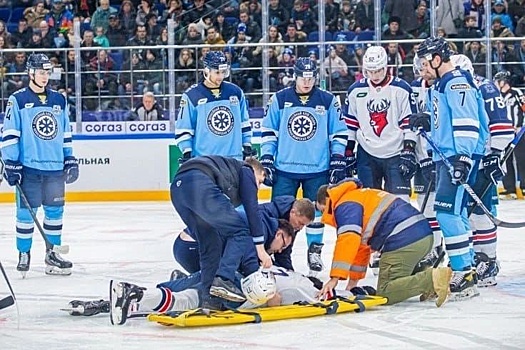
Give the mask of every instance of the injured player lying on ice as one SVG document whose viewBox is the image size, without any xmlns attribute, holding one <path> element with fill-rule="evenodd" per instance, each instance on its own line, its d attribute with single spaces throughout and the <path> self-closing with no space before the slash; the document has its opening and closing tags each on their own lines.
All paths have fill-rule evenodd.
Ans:
<svg viewBox="0 0 525 350">
<path fill-rule="evenodd" d="M 89 316 L 109 312 L 112 324 L 124 324 L 128 318 L 144 317 L 151 313 L 164 313 L 170 311 L 185 311 L 199 308 L 200 303 L 199 294 L 196 288 L 200 280 L 200 271 L 188 276 L 183 276 L 176 280 L 163 283 L 151 288 L 145 288 L 126 282 L 111 281 L 110 300 L 81 301 L 77 300 L 70 302 L 70 308 L 65 310 L 76 316 Z M 307 277 L 299 273 L 279 267 L 274 266 L 267 270 L 260 270 L 247 277 L 237 281 L 246 297 L 247 301 L 243 303 L 224 301 L 223 309 L 250 309 L 269 306 L 290 305 L 300 302 L 314 303 L 318 301 L 317 295 L 322 287 L 322 282 L 314 277 Z M 362 287 L 356 287 L 350 291 L 337 291 L 337 295 L 347 297 L 354 295 L 375 295 L 375 289 L 369 285 Z"/>
</svg>

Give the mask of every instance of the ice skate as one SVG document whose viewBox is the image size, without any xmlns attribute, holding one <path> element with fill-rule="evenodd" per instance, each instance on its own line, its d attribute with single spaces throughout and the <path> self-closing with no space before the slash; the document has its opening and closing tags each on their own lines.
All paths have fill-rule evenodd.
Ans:
<svg viewBox="0 0 525 350">
<path fill-rule="evenodd" d="M 441 267 L 439 268 L 434 268 L 432 271 L 432 279 L 434 291 L 435 296 L 436 300 L 435 302 L 437 307 L 442 306 L 447 300 L 449 296 L 450 292 L 450 285 L 452 274 L 452 270 L 447 267 Z M 432 297 L 432 295 L 429 296 Z"/>
<path fill-rule="evenodd" d="M 517 196 L 515 192 L 505 191 L 503 191 L 499 193 L 498 198 L 501 200 L 516 200 L 517 198 Z"/>
<path fill-rule="evenodd" d="M 57 253 L 51 250 L 46 250 L 45 265 L 46 263 L 45 273 L 49 275 L 71 275 L 71 269 L 73 265 L 70 261 L 64 259 Z"/>
<path fill-rule="evenodd" d="M 416 266 L 412 274 L 415 274 L 419 272 L 424 271 L 429 268 L 433 268 L 436 263 L 439 264 L 438 261 L 440 255 L 443 250 L 442 246 L 438 246 L 434 248 L 425 256 L 422 259 Z"/>
<path fill-rule="evenodd" d="M 23 279 L 24 278 L 25 278 L 30 266 L 30 253 L 29 251 L 27 252 L 19 252 L 19 260 L 16 268 L 21 274 Z"/>
<path fill-rule="evenodd" d="M 224 279 L 220 277 L 215 277 L 212 283 L 210 290 L 210 294 L 217 297 L 231 301 L 238 302 L 244 302 L 246 299 L 244 295 L 240 289 L 235 286 L 233 282 Z"/>
<path fill-rule="evenodd" d="M 324 244 L 322 243 L 313 242 L 309 247 L 307 254 L 307 260 L 310 272 L 309 276 L 317 277 L 315 276 L 324 269 L 324 264 L 323 264 L 321 255 Z"/>
<path fill-rule="evenodd" d="M 374 276 L 378 276 L 379 272 L 379 263 L 381 255 L 382 254 L 378 252 L 374 252 L 371 257 L 371 259 L 369 263 L 369 267 L 374 275 Z"/>
<path fill-rule="evenodd" d="M 110 302 L 106 300 L 101 299 L 99 300 L 86 301 L 76 300 L 70 301 L 67 308 L 63 308 L 59 310 L 68 312 L 71 316 L 91 316 L 96 315 L 100 313 L 110 313 Z"/>
<path fill-rule="evenodd" d="M 490 258 L 484 253 L 477 252 L 475 256 L 477 277 L 478 277 L 478 287 L 488 287 L 497 285 L 496 277 L 499 272 L 500 268 L 499 263 L 495 258 Z"/>
<path fill-rule="evenodd" d="M 182 271 L 178 269 L 175 269 L 171 272 L 170 277 L 170 281 L 172 281 L 177 280 L 181 278 L 188 277 L 188 275 Z"/>
<path fill-rule="evenodd" d="M 450 284 L 451 300 L 455 301 L 459 301 L 471 298 L 479 295 L 476 285 L 476 272 L 472 270 L 468 271 L 453 271 L 453 275 Z"/>
<path fill-rule="evenodd" d="M 137 304 L 142 299 L 145 288 L 133 284 L 111 280 L 110 283 L 110 322 L 114 325 L 123 325 L 126 321 L 129 315 L 130 310 L 133 311 Z"/>
</svg>

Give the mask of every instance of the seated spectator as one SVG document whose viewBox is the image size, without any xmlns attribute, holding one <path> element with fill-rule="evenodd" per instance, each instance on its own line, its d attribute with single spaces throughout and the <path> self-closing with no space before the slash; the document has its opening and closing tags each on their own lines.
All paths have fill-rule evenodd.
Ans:
<svg viewBox="0 0 525 350">
<path fill-rule="evenodd" d="M 354 31 L 356 27 L 356 17 L 350 2 L 349 0 L 343 0 L 341 8 L 337 16 L 336 23 L 336 27 L 338 31 Z"/>
<path fill-rule="evenodd" d="M 131 51 L 140 55 L 142 60 L 146 60 L 146 50 L 140 47 L 147 46 L 152 46 L 156 44 L 148 38 L 147 33 L 146 27 L 143 25 L 138 25 L 135 32 L 135 36 L 128 40 L 127 46 L 139 47 L 138 49 L 126 50 L 123 55 L 128 59 Z"/>
<path fill-rule="evenodd" d="M 28 26 L 27 20 L 23 17 L 19 19 L 17 30 L 11 33 L 11 44 L 15 47 L 22 48 L 26 47 L 29 43 L 31 39 L 32 33 L 32 28 Z"/>
<path fill-rule="evenodd" d="M 464 19 L 464 27 L 459 30 L 458 35 L 459 38 L 471 39 L 482 38 L 483 36 L 482 32 L 478 28 L 477 30 L 477 25 L 476 18 L 472 16 L 466 16 Z M 458 52 L 463 52 L 463 46 L 465 42 L 457 42 Z"/>
<path fill-rule="evenodd" d="M 44 0 L 35 0 L 34 5 L 25 9 L 23 15 L 27 20 L 28 25 L 33 28 L 39 28 L 40 22 L 45 19 L 46 15 L 48 14 L 49 10 L 45 8 Z"/>
<path fill-rule="evenodd" d="M 150 40 L 154 40 L 159 36 L 161 32 L 162 26 L 158 24 L 158 20 L 156 15 L 152 13 L 151 13 L 146 16 L 146 27 L 147 35 Z"/>
<path fill-rule="evenodd" d="M 153 4 L 153 0 L 141 0 L 140 4 L 137 11 L 136 18 L 136 24 L 140 26 L 145 26 L 147 22 L 147 18 L 146 18 L 149 14 L 153 14 L 157 17 L 159 16 L 158 11 L 154 8 Z"/>
<path fill-rule="evenodd" d="M 486 52 L 485 45 L 478 41 L 472 41 L 465 44 L 464 49 L 464 53 L 470 60 L 472 62 L 475 74 L 482 76 L 486 76 L 486 70 L 485 66 L 486 58 Z"/>
<path fill-rule="evenodd" d="M 175 64 L 175 69 L 177 70 L 175 75 L 176 79 L 176 93 L 180 94 L 186 90 L 191 85 L 196 82 L 195 72 L 196 66 L 192 50 L 188 49 L 182 49 L 177 60 Z"/>
<path fill-rule="evenodd" d="M 280 33 L 286 33 L 287 26 L 290 20 L 290 13 L 288 9 L 283 6 L 279 0 L 269 0 L 268 3 L 269 4 L 268 9 L 268 16 L 269 24 L 277 27 Z"/>
<path fill-rule="evenodd" d="M 352 64 L 348 66 L 353 72 L 354 70 L 354 75 L 355 81 L 357 81 L 363 78 L 363 69 L 362 71 L 364 53 L 366 49 L 365 50 L 365 45 L 360 43 L 361 44 L 356 44 L 354 47 L 354 55 L 352 60 Z"/>
<path fill-rule="evenodd" d="M 6 68 L 7 74 L 7 93 L 10 94 L 22 88 L 28 86 L 28 76 L 26 73 L 26 56 L 25 52 L 17 52 L 15 55 L 14 61 L 8 64 Z"/>
<path fill-rule="evenodd" d="M 114 62 L 105 49 L 99 49 L 97 56 L 93 57 L 90 62 L 90 70 L 92 73 L 86 81 L 86 90 L 89 95 L 93 95 L 96 90 L 107 90 L 111 96 L 117 95 L 117 75 L 114 71 Z"/>
<path fill-rule="evenodd" d="M 515 34 L 517 37 L 521 37 L 525 36 L 525 16 L 519 19 L 516 26 Z"/>
<path fill-rule="evenodd" d="M 152 91 L 156 95 L 164 95 L 164 91 L 165 71 L 166 67 L 165 67 L 161 57 L 159 56 L 159 52 L 156 50 L 147 49 L 146 54 L 146 66 L 148 71 L 145 76 L 147 82 L 146 87 L 146 91 Z"/>
<path fill-rule="evenodd" d="M 389 43 L 386 48 L 387 56 L 387 74 L 391 76 L 396 77 L 403 78 L 401 68 L 403 64 L 403 58 L 405 55 L 400 45 L 396 43 Z"/>
<path fill-rule="evenodd" d="M 207 29 L 213 26 L 213 20 L 211 14 L 207 14 L 200 18 L 198 22 L 196 24 L 198 29 L 201 34 L 202 37 L 205 38 L 207 31 Z"/>
<path fill-rule="evenodd" d="M 525 72 L 525 39 L 520 40 L 520 46 L 516 50 L 515 55 L 518 61 L 521 68 L 521 70 Z M 525 77 L 523 77 L 519 85 L 524 87 L 525 83 Z"/>
<path fill-rule="evenodd" d="M 347 65 L 347 66 L 351 65 L 352 61 L 352 56 L 348 49 L 347 45 L 344 43 L 348 40 L 344 34 L 338 34 L 335 39 L 335 41 L 341 43 L 335 45 L 335 49 L 338 57 L 340 57 Z"/>
<path fill-rule="evenodd" d="M 501 41 L 496 41 L 492 53 L 492 76 L 494 76 L 497 72 L 506 71 L 510 72 L 511 76 L 511 85 L 516 86 L 522 84 L 523 78 L 525 74 L 521 64 L 516 64 L 517 58 L 513 53 L 508 47 L 505 42 Z"/>
<path fill-rule="evenodd" d="M 419 47 L 419 43 L 415 44 L 413 44 L 412 48 L 406 55 L 403 59 L 403 67 L 401 68 L 402 74 L 402 78 L 406 81 L 410 83 L 411 82 L 416 78 L 414 75 L 414 70 L 413 65 L 415 56 L 417 51 Z"/>
<path fill-rule="evenodd" d="M 485 6 L 482 0 L 468 0 L 464 2 L 464 16 L 473 16 L 476 20 L 476 24 L 477 29 L 484 33 L 485 33 L 485 28 L 484 26 L 487 16 L 485 12 Z"/>
<path fill-rule="evenodd" d="M 92 50 L 82 50 L 80 54 L 83 64 L 87 66 L 90 65 L 91 60 L 97 56 L 97 48 L 100 48 L 100 45 L 94 41 L 94 32 L 90 29 L 86 29 L 83 35 L 83 39 L 80 46 L 83 48 L 92 48 Z"/>
<path fill-rule="evenodd" d="M 93 14 L 90 23 L 91 29 L 95 29 L 98 27 L 103 27 L 104 30 L 107 30 L 109 26 L 109 16 L 112 14 L 118 14 L 118 10 L 110 6 L 110 0 L 98 0 L 99 5 L 96 10 Z"/>
<path fill-rule="evenodd" d="M 370 0 L 363 0 L 358 2 L 356 7 L 355 14 L 356 22 L 354 30 L 358 33 L 365 30 L 374 30 L 375 28 L 374 5 L 374 1 Z"/>
<path fill-rule="evenodd" d="M 293 50 L 290 48 L 285 48 L 283 51 L 282 57 L 279 63 L 278 84 L 277 89 L 279 90 L 285 87 L 291 86 L 294 81 L 294 69 L 295 59 L 293 55 Z"/>
<path fill-rule="evenodd" d="M 335 2 L 332 0 L 325 0 L 324 6 L 325 20 L 325 31 L 332 32 L 338 32 L 337 25 L 337 16 L 340 12 L 340 4 Z M 318 7 L 319 3 L 317 2 L 311 7 L 310 7 L 315 18 L 317 18 L 319 9 Z"/>
<path fill-rule="evenodd" d="M 95 42 L 102 47 L 106 48 L 110 47 L 110 43 L 108 38 L 105 33 L 105 29 L 102 27 L 100 26 L 95 28 L 96 35 L 94 39 L 94 43 Z"/>
<path fill-rule="evenodd" d="M 304 4 L 303 0 L 295 0 L 293 6 L 290 16 L 290 23 L 295 24 L 298 31 L 302 31 L 307 35 L 311 32 L 317 29 L 317 24 L 316 19 L 309 7 Z"/>
<path fill-rule="evenodd" d="M 501 21 L 502 26 L 503 26 L 513 33 L 514 31 L 514 27 L 512 19 L 509 15 L 506 10 L 506 5 L 504 0 L 497 0 L 493 3 L 491 15 L 492 23 L 494 23 L 493 20 L 497 17 L 499 17 Z"/>
<path fill-rule="evenodd" d="M 215 10 L 210 4 L 206 4 L 204 0 L 194 0 L 194 7 L 188 10 L 183 13 L 184 23 L 185 27 L 191 23 L 195 23 L 199 22 L 202 17 L 207 16 L 214 16 Z"/>
<path fill-rule="evenodd" d="M 31 39 L 26 48 L 33 49 L 41 48 L 45 48 L 42 43 L 42 37 L 40 29 L 33 29 Z"/>
<path fill-rule="evenodd" d="M 218 34 L 222 37 L 224 41 L 228 41 L 235 33 L 235 28 L 227 22 L 225 21 L 225 17 L 223 13 L 219 12 L 216 16 L 215 20 L 213 21 L 213 25 L 216 29 Z"/>
<path fill-rule="evenodd" d="M 59 32 L 66 33 L 73 25 L 73 13 L 66 9 L 63 0 L 52 0 L 52 6 L 50 12 L 45 16 L 45 20 L 47 23 L 50 29 L 54 30 L 57 34 Z"/>
<path fill-rule="evenodd" d="M 262 22 L 262 7 L 258 0 L 249 0 L 248 5 L 248 9 L 250 16 L 251 21 L 253 21 L 259 24 L 263 23 Z"/>
<path fill-rule="evenodd" d="M 496 16 L 493 20 L 492 23 L 492 27 L 490 35 L 490 37 L 494 38 L 496 37 L 503 38 L 507 38 L 514 37 L 513 33 L 506 27 L 504 26 L 500 17 Z M 510 40 L 505 42 L 509 50 L 513 50 L 513 41 Z"/>
<path fill-rule="evenodd" d="M 113 47 L 121 47 L 126 45 L 127 40 L 126 36 L 125 31 L 120 23 L 120 20 L 119 16 L 115 14 L 111 14 L 109 17 L 109 24 L 107 32 L 106 31 L 106 36 L 109 42 L 109 45 Z"/>
<path fill-rule="evenodd" d="M 278 27 L 274 25 L 270 25 L 267 30 L 268 36 L 268 43 L 283 43 L 282 37 L 278 30 Z M 272 47 L 273 51 L 277 58 L 282 52 L 283 46 L 277 46 L 277 45 Z M 262 45 L 255 48 L 252 53 L 253 56 L 257 56 L 262 54 L 263 47 Z M 259 42 L 264 44 L 265 40 L 266 39 L 262 38 L 261 38 Z"/>
<path fill-rule="evenodd" d="M 516 32 L 517 24 L 519 20 L 525 16 L 525 5 L 524 0 L 516 0 L 512 1 L 512 0 L 507 3 L 509 4 L 508 5 L 507 11 L 512 21 L 514 29 L 515 27 L 514 33 L 516 37 L 519 37 L 524 35 L 518 35 Z"/>
<path fill-rule="evenodd" d="M 306 46 L 307 40 L 306 34 L 303 32 L 298 32 L 296 28 L 295 24 L 288 24 L 287 31 L 283 38 L 284 43 L 294 44 L 289 47 L 293 47 L 293 51 L 296 57 L 302 57 L 306 56 L 308 51 Z M 280 58 L 277 59 L 281 60 Z"/>
<path fill-rule="evenodd" d="M 324 61 L 324 66 L 326 67 L 328 76 L 329 76 L 330 80 L 331 91 L 336 90 L 342 91 L 346 91 L 350 85 L 348 66 L 343 59 L 338 56 L 335 47 L 331 46 L 328 50 L 328 54 Z"/>
<path fill-rule="evenodd" d="M 129 109 L 132 104 L 128 96 L 137 94 L 141 95 L 144 93 L 146 84 L 146 74 L 145 72 L 147 68 L 145 61 L 139 53 L 133 52 L 130 59 L 126 60 L 123 65 L 123 72 L 120 76 L 120 83 L 118 87 L 118 93 L 120 97 L 119 101 L 123 109 Z"/>
<path fill-rule="evenodd" d="M 142 101 L 137 104 L 131 111 L 127 119 L 130 121 L 155 121 L 164 120 L 163 115 L 163 109 L 161 105 L 156 102 L 155 95 L 151 92 L 145 92 L 142 98 Z"/>
<path fill-rule="evenodd" d="M 169 0 L 167 8 L 163 11 L 162 16 L 159 22 L 164 26 L 167 26 L 167 22 L 169 18 L 180 24 L 182 21 L 183 8 L 181 0 Z"/>
<path fill-rule="evenodd" d="M 393 16 L 388 19 L 388 29 L 385 30 L 382 35 L 382 40 L 387 41 L 412 39 L 412 36 L 405 31 L 401 29 L 402 22 L 400 17 Z M 401 45 L 404 52 L 408 52 L 412 45 L 407 43 Z"/>
<path fill-rule="evenodd" d="M 430 19 L 429 12 L 425 3 L 421 2 L 418 6 L 416 10 L 416 16 L 417 26 L 413 30 L 408 33 L 417 39 L 424 39 L 430 36 Z"/>
<path fill-rule="evenodd" d="M 212 27 L 208 28 L 206 32 L 206 39 L 203 44 L 212 45 L 217 45 L 212 47 L 211 48 L 212 51 L 222 51 L 226 43 L 220 34 L 218 33 L 216 28 L 212 26 Z"/>
<path fill-rule="evenodd" d="M 11 33 L 8 32 L 4 21 L 0 20 L 0 36 L 3 37 L 5 42 L 9 45 L 11 44 Z"/>
<path fill-rule="evenodd" d="M 202 37 L 198 30 L 198 26 L 194 23 L 190 23 L 192 24 L 189 24 L 187 33 L 186 37 L 182 40 L 182 45 L 194 46 L 195 48 L 203 43 Z"/>
<path fill-rule="evenodd" d="M 133 4 L 130 0 L 123 0 L 122 4 L 119 11 L 120 24 L 121 24 L 126 41 L 130 39 L 135 35 L 137 23 L 136 20 L 137 18 L 136 9 Z"/>
<path fill-rule="evenodd" d="M 250 41 L 254 42 L 258 42 L 261 38 L 262 37 L 262 33 L 261 28 L 257 22 L 251 20 L 248 10 L 241 10 L 239 14 L 240 23 L 238 24 L 243 23 L 246 27 L 246 36 L 250 38 Z"/>
<path fill-rule="evenodd" d="M 440 27 L 439 26 L 436 33 L 438 37 L 440 37 L 447 38 L 448 36 L 444 28 Z M 453 52 L 458 52 L 458 49 L 455 43 L 451 41 L 447 41 L 450 48 Z"/>
</svg>

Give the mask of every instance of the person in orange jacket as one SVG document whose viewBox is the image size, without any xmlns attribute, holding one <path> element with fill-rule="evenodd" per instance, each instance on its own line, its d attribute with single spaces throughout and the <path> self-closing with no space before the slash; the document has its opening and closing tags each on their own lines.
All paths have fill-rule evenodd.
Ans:
<svg viewBox="0 0 525 350">
<path fill-rule="evenodd" d="M 449 285 L 452 273 L 449 267 L 430 268 L 412 275 L 415 266 L 433 248 L 433 232 L 424 216 L 407 202 L 385 191 L 363 187 L 358 179 L 347 179 L 334 185 L 320 187 L 317 196 L 317 204 L 323 212 L 322 222 L 336 228 L 337 238 L 330 274 L 331 279 L 325 284 L 319 294 L 320 297 L 333 290 L 340 280 L 349 280 L 346 289 L 349 290 L 356 286 L 359 280 L 365 277 L 370 255 L 374 251 L 381 251 L 377 290 L 377 294 L 388 298 L 388 304 L 394 304 L 418 295 L 429 296 L 435 294 L 438 308 L 446 301 L 450 291 Z"/>
</svg>

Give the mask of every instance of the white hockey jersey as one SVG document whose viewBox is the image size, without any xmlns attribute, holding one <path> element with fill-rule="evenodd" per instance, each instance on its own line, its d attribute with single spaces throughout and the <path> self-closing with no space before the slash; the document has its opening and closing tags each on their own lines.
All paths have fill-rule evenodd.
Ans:
<svg viewBox="0 0 525 350">
<path fill-rule="evenodd" d="M 427 108 L 428 92 L 429 86 L 428 82 L 420 77 L 412 82 L 411 85 L 413 91 L 414 101 L 416 105 L 417 113 L 428 111 Z M 428 151 L 427 141 L 422 136 L 418 136 L 415 150 L 417 159 L 420 161 L 426 158 L 429 158 Z"/>
<path fill-rule="evenodd" d="M 411 88 L 408 83 L 401 79 L 390 76 L 382 86 L 373 86 L 371 82 L 365 78 L 352 84 L 349 89 L 343 110 L 343 116 L 349 130 L 348 141 L 356 141 L 368 153 L 379 158 L 389 158 L 399 154 L 403 148 L 403 140 L 417 141 L 416 134 L 409 129 L 409 117 L 412 113 L 416 113 L 416 107 Z"/>
</svg>

